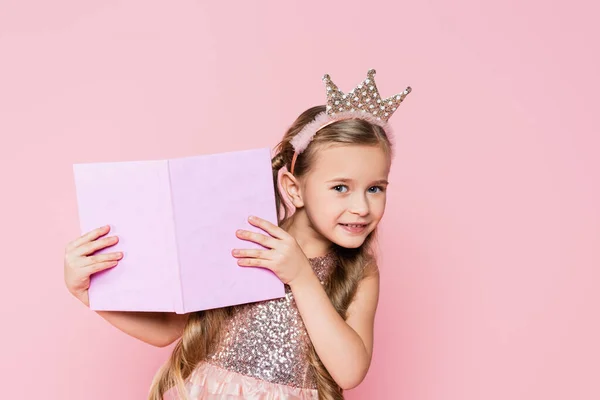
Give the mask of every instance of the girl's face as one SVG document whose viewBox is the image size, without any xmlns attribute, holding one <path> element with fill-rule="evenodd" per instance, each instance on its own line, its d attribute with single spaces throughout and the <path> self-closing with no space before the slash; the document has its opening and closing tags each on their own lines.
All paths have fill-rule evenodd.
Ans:
<svg viewBox="0 0 600 400">
<path fill-rule="evenodd" d="M 328 240 L 346 248 L 356 248 L 362 245 L 368 234 L 374 230 L 383 216 L 385 210 L 387 182 L 390 166 L 390 159 L 379 146 L 349 145 L 336 145 L 319 149 L 315 163 L 303 179 L 302 198 L 306 214 L 314 229 Z"/>
</svg>

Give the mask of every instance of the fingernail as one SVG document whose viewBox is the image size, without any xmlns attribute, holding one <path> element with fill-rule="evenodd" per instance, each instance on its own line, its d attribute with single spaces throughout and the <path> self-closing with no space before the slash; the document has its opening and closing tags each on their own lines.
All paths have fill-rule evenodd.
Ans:
<svg viewBox="0 0 600 400">
<path fill-rule="evenodd" d="M 251 216 L 253 215 L 249 216 L 249 220 L 255 220 L 255 216 Z"/>
</svg>

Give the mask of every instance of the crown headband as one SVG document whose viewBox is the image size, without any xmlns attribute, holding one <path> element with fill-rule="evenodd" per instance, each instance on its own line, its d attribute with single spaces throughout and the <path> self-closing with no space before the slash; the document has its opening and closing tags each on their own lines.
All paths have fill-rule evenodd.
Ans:
<svg viewBox="0 0 600 400">
<path fill-rule="evenodd" d="M 367 72 L 367 78 L 348 93 L 344 94 L 333 82 L 327 73 L 322 78 L 326 85 L 326 94 L 327 98 L 326 111 L 318 114 L 314 120 L 304 126 L 301 131 L 292 138 L 289 143 L 295 148 L 290 171 L 293 175 L 294 168 L 298 155 L 306 149 L 318 131 L 335 122 L 348 119 L 361 119 L 382 127 L 388 136 L 391 132 L 387 122 L 400 104 L 412 89 L 408 86 L 403 92 L 382 100 L 375 83 L 374 78 L 376 71 L 372 69 Z"/>
</svg>

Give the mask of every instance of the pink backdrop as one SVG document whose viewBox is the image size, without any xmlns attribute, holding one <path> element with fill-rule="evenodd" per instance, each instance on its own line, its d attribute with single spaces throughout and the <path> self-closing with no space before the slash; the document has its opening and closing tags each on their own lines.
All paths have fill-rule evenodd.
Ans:
<svg viewBox="0 0 600 400">
<path fill-rule="evenodd" d="M 73 299 L 62 284 L 64 245 L 79 235 L 71 163 L 165 158 L 274 145 L 297 114 L 309 106 L 324 102 L 321 75 L 329 72 L 343 90 L 349 90 L 375 67 L 380 91 L 386 97 L 411 84 L 413 91 L 392 120 L 398 143 L 381 242 L 383 278 L 373 364 L 365 383 L 348 393 L 348 399 L 490 400 L 519 399 L 599 399 L 600 293 L 596 287 L 600 278 L 600 180 L 598 104 L 599 78 L 597 7 L 590 2 L 486 2 L 471 1 L 383 2 L 252 2 L 144 1 L 0 1 L 0 151 L 2 278 L 0 282 L 2 399 L 144 399 L 152 377 L 171 349 L 157 349 L 124 335 Z"/>
</svg>

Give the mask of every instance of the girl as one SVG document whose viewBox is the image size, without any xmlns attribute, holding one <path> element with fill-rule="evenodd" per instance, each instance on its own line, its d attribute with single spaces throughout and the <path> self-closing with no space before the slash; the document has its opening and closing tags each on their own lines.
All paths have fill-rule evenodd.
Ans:
<svg viewBox="0 0 600 400">
<path fill-rule="evenodd" d="M 240 239 L 261 244 L 263 249 L 231 249 L 241 267 L 262 267 L 272 270 L 285 285 L 287 295 L 283 298 L 181 315 L 168 313 L 97 312 L 113 325 L 130 335 L 157 346 L 165 346 L 179 339 L 169 360 L 158 372 L 150 388 L 149 399 L 343 399 L 343 390 L 355 387 L 363 380 L 369 368 L 373 346 L 373 327 L 378 298 L 379 276 L 372 244 L 376 235 L 376 228 L 384 213 L 392 150 L 388 119 L 411 89 L 384 100 L 379 95 L 373 79 L 375 71 L 370 69 L 367 79 L 347 94 L 342 93 L 326 74 L 327 105 L 310 108 L 299 116 L 276 147 L 272 164 L 278 214 L 278 227 L 258 217 L 250 217 L 249 222 L 265 231 L 265 235 L 242 230 L 235 233 Z M 67 245 L 65 260 L 65 279 L 68 289 L 85 304 L 89 305 L 87 290 L 90 274 L 115 266 L 123 254 L 92 255 L 95 251 L 116 244 L 118 237 L 100 238 L 109 232 L 107 226 L 85 234 Z"/>
</svg>

